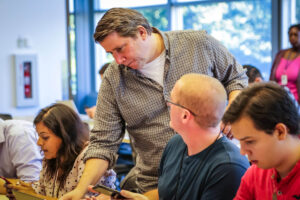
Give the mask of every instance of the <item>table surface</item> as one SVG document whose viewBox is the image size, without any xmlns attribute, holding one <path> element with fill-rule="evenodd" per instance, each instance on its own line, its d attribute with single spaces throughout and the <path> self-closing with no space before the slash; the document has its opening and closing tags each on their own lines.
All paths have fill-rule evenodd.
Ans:
<svg viewBox="0 0 300 200">
<path fill-rule="evenodd" d="M 13 185 L 14 187 L 18 188 L 17 190 L 22 193 L 25 193 L 31 195 L 31 196 L 41 198 L 47 200 L 56 200 L 56 198 L 48 197 L 42 195 L 36 194 L 32 188 L 30 187 L 26 187 L 19 185 L 19 179 L 8 179 Z M 7 200 L 6 196 L 2 194 L 0 194 L 0 200 Z M 0 184 L 0 187 L 4 187 L 3 186 L 3 184 Z M 0 188 L 2 189 L 4 188 Z"/>
<path fill-rule="evenodd" d="M 0 200 L 8 200 L 8 198 L 4 195 L 0 194 Z"/>
</svg>

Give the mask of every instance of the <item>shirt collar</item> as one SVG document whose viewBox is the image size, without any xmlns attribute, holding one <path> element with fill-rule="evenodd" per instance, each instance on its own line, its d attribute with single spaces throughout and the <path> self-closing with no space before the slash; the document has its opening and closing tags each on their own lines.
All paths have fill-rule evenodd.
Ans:
<svg viewBox="0 0 300 200">
<path fill-rule="evenodd" d="M 288 174 L 287 176 L 281 179 L 279 183 L 275 180 L 277 180 L 279 175 L 277 171 L 273 168 L 273 173 L 271 177 L 277 186 L 288 185 L 288 184 L 291 180 L 291 179 L 295 178 L 295 176 L 298 172 L 299 174 L 300 166 L 300 160 L 299 160 L 294 167 Z"/>
<path fill-rule="evenodd" d="M 154 33 L 158 33 L 162 36 L 165 48 L 166 54 L 166 58 L 169 59 L 169 44 L 168 39 L 165 33 L 154 27 L 152 27 Z"/>
<path fill-rule="evenodd" d="M 4 132 L 4 122 L 1 118 L 0 121 L 0 143 L 3 143 L 5 141 Z"/>
</svg>

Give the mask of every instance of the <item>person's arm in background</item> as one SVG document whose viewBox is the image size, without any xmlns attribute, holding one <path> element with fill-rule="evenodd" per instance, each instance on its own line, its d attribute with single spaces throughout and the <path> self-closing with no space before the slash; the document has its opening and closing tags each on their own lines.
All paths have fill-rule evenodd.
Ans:
<svg viewBox="0 0 300 200">
<path fill-rule="evenodd" d="M 93 119 L 96 111 L 96 106 L 92 106 L 94 107 L 86 108 L 85 107 L 85 111 L 90 118 Z"/>
<path fill-rule="evenodd" d="M 87 191 L 88 185 L 94 185 L 98 181 L 101 176 L 103 176 L 107 169 L 111 169 L 115 164 L 117 158 L 116 153 L 121 142 L 125 134 L 124 129 L 125 124 L 120 115 L 118 107 L 112 93 L 115 88 L 112 87 L 107 78 L 109 74 L 106 73 L 102 82 L 98 96 L 97 103 L 97 107 L 94 119 L 94 127 L 91 132 L 90 142 L 86 153 L 84 159 L 86 162 L 84 171 L 79 183 L 76 188 L 72 191 L 63 196 L 60 200 L 79 200 Z M 116 73 L 108 69 L 107 73 L 111 72 L 112 76 Z"/>
<path fill-rule="evenodd" d="M 270 76 L 269 80 L 272 81 L 276 81 L 275 75 L 276 71 L 281 59 L 284 55 L 286 51 L 287 50 L 280 50 L 276 55 L 274 60 L 272 64 L 270 75 Z"/>
<path fill-rule="evenodd" d="M 224 124 L 222 121 L 221 124 L 221 129 L 224 134 L 230 139 L 233 139 L 233 136 L 231 132 L 231 125 L 229 124 Z M 226 110 L 228 109 L 230 105 L 233 101 L 239 94 L 242 91 L 240 90 L 233 90 L 235 91 L 231 91 L 229 94 L 228 100 L 228 104 L 226 108 Z"/>
<path fill-rule="evenodd" d="M 13 120 L 8 122 L 9 124 L 6 129 L 9 133 L 6 133 L 7 137 L 6 140 L 6 144 L 9 149 L 9 156 L 12 163 L 16 171 L 17 178 L 21 179 L 23 181 L 27 182 L 31 182 L 39 180 L 40 172 L 42 168 L 42 157 L 40 153 L 40 149 L 37 145 L 37 139 L 38 137 L 32 123 L 28 122 L 18 121 Z"/>
<path fill-rule="evenodd" d="M 234 90 L 230 92 L 229 95 L 228 100 L 228 104 L 226 108 L 227 109 L 236 97 L 240 94 L 241 90 Z"/>
</svg>

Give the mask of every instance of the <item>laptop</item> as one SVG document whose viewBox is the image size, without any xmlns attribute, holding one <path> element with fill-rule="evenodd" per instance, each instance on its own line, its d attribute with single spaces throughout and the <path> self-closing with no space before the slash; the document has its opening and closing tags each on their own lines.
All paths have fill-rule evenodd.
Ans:
<svg viewBox="0 0 300 200">
<path fill-rule="evenodd" d="M 84 114 L 80 114 L 73 100 L 71 99 L 69 100 L 57 100 L 56 103 L 60 103 L 70 107 L 71 108 L 78 114 L 83 122 L 85 122 L 90 123 L 91 119 L 87 116 L 89 115 Z"/>
</svg>

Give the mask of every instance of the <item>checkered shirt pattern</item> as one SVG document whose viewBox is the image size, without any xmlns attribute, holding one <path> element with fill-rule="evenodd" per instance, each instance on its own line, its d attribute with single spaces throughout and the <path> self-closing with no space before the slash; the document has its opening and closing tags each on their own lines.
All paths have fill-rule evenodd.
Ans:
<svg viewBox="0 0 300 200">
<path fill-rule="evenodd" d="M 216 78 L 221 81 L 228 93 L 234 90 L 239 90 L 247 86 L 247 76 L 241 66 L 223 45 L 203 31 L 193 31 L 193 30 L 181 31 L 161 32 L 155 28 L 154 30 L 162 35 L 166 51 L 166 60 L 164 68 L 164 83 L 163 87 L 156 82 L 146 77 L 138 71 L 122 65 L 118 65 L 114 61 L 105 72 L 98 96 L 97 103 L 97 108 L 94 120 L 94 127 L 91 133 L 91 140 L 88 151 L 85 156 L 85 160 L 92 158 L 101 158 L 109 161 L 109 167 L 113 167 L 117 158 L 116 153 L 122 141 L 126 128 L 131 137 L 133 146 L 137 154 L 136 166 L 130 176 L 134 176 L 140 191 L 144 192 L 152 189 L 157 188 L 158 176 L 158 167 L 163 150 L 168 141 L 175 132 L 169 126 L 169 112 L 165 100 L 169 98 L 172 89 L 176 81 L 183 75 L 189 73 L 199 73 L 208 75 Z"/>
</svg>

